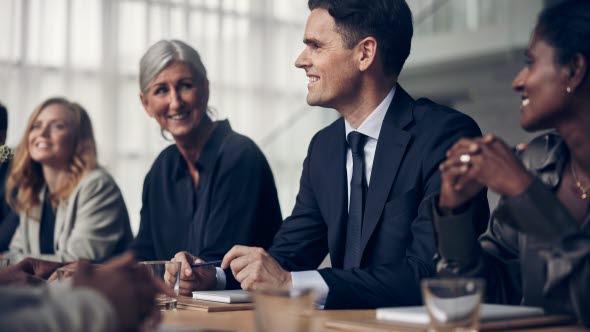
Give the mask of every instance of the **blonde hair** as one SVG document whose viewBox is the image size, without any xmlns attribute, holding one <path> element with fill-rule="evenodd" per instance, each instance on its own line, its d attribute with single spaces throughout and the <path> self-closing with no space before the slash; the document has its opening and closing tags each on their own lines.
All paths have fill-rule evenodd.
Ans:
<svg viewBox="0 0 590 332">
<path fill-rule="evenodd" d="M 25 212 L 40 204 L 39 194 L 45 183 L 40 162 L 32 161 L 28 145 L 28 137 L 34 123 L 41 112 L 48 106 L 57 104 L 63 106 L 68 112 L 73 132 L 72 137 L 75 149 L 69 163 L 69 174 L 66 184 L 53 193 L 50 198 L 54 206 L 61 200 L 67 197 L 78 184 L 82 177 L 91 170 L 97 167 L 97 154 L 91 121 L 85 109 L 79 104 L 58 97 L 48 99 L 41 103 L 33 112 L 29 118 L 25 132 L 16 151 L 6 186 L 6 199 L 9 205 L 18 212 Z"/>
</svg>

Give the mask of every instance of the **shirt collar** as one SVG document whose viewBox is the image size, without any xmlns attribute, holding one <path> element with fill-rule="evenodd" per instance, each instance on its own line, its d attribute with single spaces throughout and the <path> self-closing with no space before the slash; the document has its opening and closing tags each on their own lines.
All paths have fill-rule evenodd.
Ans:
<svg viewBox="0 0 590 332">
<path fill-rule="evenodd" d="M 363 122 L 356 130 L 345 120 L 345 133 L 347 138 L 350 132 L 356 131 L 376 140 L 378 139 L 384 118 L 391 103 L 395 94 L 396 89 L 397 85 L 395 85 L 384 99 L 377 107 Z"/>
<path fill-rule="evenodd" d="M 535 170 L 536 174 L 545 184 L 550 186 L 554 189 L 556 189 L 562 179 L 563 174 L 563 170 L 569 159 L 569 151 L 565 142 L 560 136 L 553 133 L 549 133 L 544 136 L 545 140 L 545 149 L 540 153 L 529 153 L 528 159 L 529 167 Z"/>
</svg>

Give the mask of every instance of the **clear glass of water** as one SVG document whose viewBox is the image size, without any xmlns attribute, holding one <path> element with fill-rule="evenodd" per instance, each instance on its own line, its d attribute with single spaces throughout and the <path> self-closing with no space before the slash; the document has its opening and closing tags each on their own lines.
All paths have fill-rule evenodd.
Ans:
<svg viewBox="0 0 590 332">
<path fill-rule="evenodd" d="M 162 280 L 167 287 L 171 290 L 174 296 L 172 296 L 165 294 L 160 294 L 156 296 L 156 305 L 161 311 L 176 310 L 179 290 L 181 264 L 180 262 L 164 261 L 146 261 L 138 263 L 145 268 L 151 273 L 151 275 L 155 278 Z"/>
<path fill-rule="evenodd" d="M 308 289 L 276 290 L 270 288 L 265 290 L 258 290 L 254 292 L 255 313 L 256 331 L 263 332 L 272 332 L 276 331 L 289 332 L 306 332 L 311 330 L 313 311 L 314 309 L 313 304 L 315 296 L 312 290 Z"/>
<path fill-rule="evenodd" d="M 0 268 L 5 267 L 6 267 L 10 264 L 10 260 L 9 258 L 1 257 L 0 258 Z"/>
<path fill-rule="evenodd" d="M 421 287 L 424 304 L 429 315 L 430 321 L 429 331 L 444 332 L 470 332 L 479 330 L 480 307 L 485 287 L 485 281 L 481 279 L 461 278 L 452 278 L 442 279 L 424 279 L 421 283 Z"/>
</svg>

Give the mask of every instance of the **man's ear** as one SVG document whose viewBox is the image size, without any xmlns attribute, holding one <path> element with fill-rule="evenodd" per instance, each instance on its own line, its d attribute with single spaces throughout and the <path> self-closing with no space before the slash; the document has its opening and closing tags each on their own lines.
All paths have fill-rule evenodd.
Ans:
<svg viewBox="0 0 590 332">
<path fill-rule="evenodd" d="M 567 80 L 567 86 L 571 88 L 574 92 L 584 81 L 588 73 L 588 62 L 586 58 L 580 53 L 575 53 L 570 62 L 567 66 L 569 67 L 569 74 Z"/>
<path fill-rule="evenodd" d="M 148 116 L 152 117 L 148 110 L 148 100 L 144 93 L 140 93 L 140 95 L 139 96 L 145 112 L 149 115 Z"/>
<path fill-rule="evenodd" d="M 374 62 L 376 58 L 377 50 L 377 40 L 373 37 L 369 36 L 361 40 L 357 45 L 358 52 L 359 56 L 359 71 L 366 71 Z"/>
</svg>

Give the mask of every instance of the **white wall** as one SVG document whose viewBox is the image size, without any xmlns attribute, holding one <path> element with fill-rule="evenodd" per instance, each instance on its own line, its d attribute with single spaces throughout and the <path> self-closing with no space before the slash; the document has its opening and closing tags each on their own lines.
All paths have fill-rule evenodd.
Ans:
<svg viewBox="0 0 590 332">
<path fill-rule="evenodd" d="M 308 13 L 304 0 L 0 0 L 0 100 L 8 106 L 10 118 L 8 144 L 15 146 L 22 133 L 28 115 L 44 98 L 61 94 L 84 105 L 92 117 L 99 149 L 99 160 L 113 173 L 123 192 L 131 217 L 134 230 L 138 228 L 143 178 L 154 158 L 168 142 L 161 138 L 156 124 L 144 114 L 138 98 L 137 68 L 140 55 L 150 44 L 161 38 L 179 38 L 189 42 L 201 53 L 212 83 L 210 104 L 217 109 L 220 118 L 229 118 L 234 129 L 253 138 L 267 155 L 275 176 L 284 217 L 289 215 L 295 200 L 302 163 L 311 136 L 338 116 L 333 110 L 309 108 L 305 102 L 307 77 L 292 65 L 301 48 L 304 23 Z M 517 126 L 517 96 L 510 91 L 510 82 L 520 63 L 520 53 L 525 45 L 537 13 L 542 5 L 542 0 L 449 0 L 432 15 L 424 12 L 432 0 L 409 0 L 417 16 L 427 18 L 417 24 L 412 53 L 400 81 L 415 96 L 427 96 L 451 105 L 473 116 L 485 132 L 494 132 L 514 143 L 525 140 L 527 136 Z"/>
</svg>

